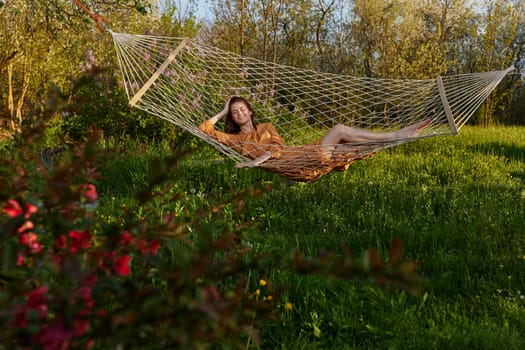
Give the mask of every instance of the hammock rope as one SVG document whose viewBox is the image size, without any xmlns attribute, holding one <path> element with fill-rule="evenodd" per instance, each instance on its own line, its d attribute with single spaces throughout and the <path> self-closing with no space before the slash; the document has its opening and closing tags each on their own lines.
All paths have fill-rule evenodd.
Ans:
<svg viewBox="0 0 525 350">
<path fill-rule="evenodd" d="M 228 96 L 242 96 L 248 99 L 254 108 L 256 123 L 272 123 L 290 148 L 287 157 L 273 158 L 261 164 L 262 168 L 302 181 L 311 181 L 335 169 L 345 169 L 351 161 L 367 157 L 381 149 L 422 138 L 457 133 L 507 74 L 516 69 L 515 65 L 500 71 L 444 76 L 424 80 L 357 77 L 306 70 L 259 60 L 219 49 L 195 40 L 180 38 L 110 32 L 113 39 L 121 71 L 124 88 L 131 105 L 170 122 L 204 140 L 228 157 L 240 163 L 248 159 L 199 130 L 200 123 L 222 110 Z M 431 121 L 417 136 L 392 139 L 387 141 L 340 145 L 335 149 L 333 157 L 328 161 L 319 155 L 319 148 L 316 144 L 330 128 L 338 124 L 379 132 L 392 132 L 426 119 Z"/>
</svg>

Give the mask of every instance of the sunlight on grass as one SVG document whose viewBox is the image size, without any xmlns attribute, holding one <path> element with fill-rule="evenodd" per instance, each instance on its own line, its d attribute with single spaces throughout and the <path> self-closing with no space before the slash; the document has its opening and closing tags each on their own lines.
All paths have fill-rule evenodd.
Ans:
<svg viewBox="0 0 525 350">
<path fill-rule="evenodd" d="M 460 348 L 490 349 L 494 348 L 517 349 L 525 347 L 525 302 L 522 297 L 525 292 L 525 162 L 525 128 L 499 128 L 485 129 L 465 127 L 459 135 L 426 139 L 383 151 L 371 158 L 356 163 L 346 172 L 329 174 L 313 184 L 295 183 L 257 169 L 235 169 L 231 161 L 216 161 L 218 153 L 205 147 L 192 154 L 173 175 L 153 210 L 180 215 L 181 210 L 169 202 L 172 196 L 187 196 L 191 199 L 185 211 L 188 216 L 198 207 L 228 196 L 232 188 L 249 188 L 255 185 L 271 186 L 271 190 L 245 202 L 242 209 L 229 206 L 221 219 L 226 226 L 234 229 L 238 223 L 247 222 L 251 225 L 243 232 L 243 238 L 255 251 L 280 260 L 297 247 L 306 255 L 316 255 L 320 250 L 337 251 L 347 245 L 357 259 L 369 247 L 377 248 L 384 256 L 392 239 L 400 236 L 406 258 L 418 260 L 425 279 L 422 295 L 409 295 L 403 292 L 377 289 L 344 282 L 329 283 L 314 277 L 302 277 L 276 270 L 269 277 L 274 287 L 286 289 L 286 296 L 294 308 L 280 311 L 278 323 L 263 324 L 264 348 L 308 349 L 381 348 L 423 348 L 427 349 Z M 134 157 L 115 160 L 105 172 L 109 178 L 98 184 L 107 199 L 117 197 L 116 202 L 134 205 L 124 197 L 129 187 L 140 187 L 148 172 L 146 159 L 166 151 L 153 149 Z M 214 161 L 201 161 L 210 156 Z"/>
</svg>

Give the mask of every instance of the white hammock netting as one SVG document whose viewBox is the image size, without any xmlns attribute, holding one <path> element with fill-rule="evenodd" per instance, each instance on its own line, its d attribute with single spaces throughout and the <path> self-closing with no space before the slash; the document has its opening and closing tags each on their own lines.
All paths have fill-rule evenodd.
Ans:
<svg viewBox="0 0 525 350">
<path fill-rule="evenodd" d="M 515 66 L 501 71 L 445 76 L 427 80 L 364 78 L 326 73 L 280 65 L 243 56 L 206 45 L 198 41 L 180 38 L 116 33 L 110 31 L 114 41 L 126 93 L 132 106 L 164 119 L 205 140 L 227 156 L 240 163 L 247 159 L 199 130 L 198 125 L 222 110 L 229 96 L 241 96 L 250 101 L 255 111 L 256 123 L 271 122 L 289 147 L 286 156 L 265 161 L 260 167 L 302 181 L 314 180 L 335 169 L 345 169 L 352 161 L 366 157 L 381 149 L 421 138 L 458 132 L 500 82 Z M 337 124 L 379 132 L 394 131 L 423 120 L 431 121 L 417 136 L 374 143 L 339 145 L 330 161 L 319 158 L 319 147 L 314 144 L 325 135 L 330 128 Z"/>
</svg>

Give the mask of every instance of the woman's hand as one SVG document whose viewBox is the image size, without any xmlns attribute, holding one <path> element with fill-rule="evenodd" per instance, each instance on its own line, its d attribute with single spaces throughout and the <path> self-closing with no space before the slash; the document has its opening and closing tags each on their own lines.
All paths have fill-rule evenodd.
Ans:
<svg viewBox="0 0 525 350">
<path fill-rule="evenodd" d="M 253 160 L 245 162 L 238 163 L 234 166 L 237 168 L 248 168 L 255 167 L 263 163 L 272 157 L 272 154 L 269 150 L 259 157 Z"/>
<path fill-rule="evenodd" d="M 230 102 L 232 98 L 233 97 L 229 97 L 222 112 L 220 113 L 226 116 L 229 111 L 229 108 Z"/>
<path fill-rule="evenodd" d="M 255 167 L 261 163 L 257 163 L 255 162 L 257 161 L 253 160 L 245 162 L 237 163 L 235 165 L 236 168 L 250 168 Z"/>
</svg>

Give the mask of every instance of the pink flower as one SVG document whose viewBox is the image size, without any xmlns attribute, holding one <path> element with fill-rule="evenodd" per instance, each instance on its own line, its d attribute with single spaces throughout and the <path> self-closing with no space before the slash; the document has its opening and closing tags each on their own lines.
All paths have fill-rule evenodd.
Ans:
<svg viewBox="0 0 525 350">
<path fill-rule="evenodd" d="M 22 225 L 18 227 L 17 232 L 20 233 L 25 231 L 32 230 L 34 227 L 34 225 L 32 221 L 28 220 L 26 220 Z"/>
<path fill-rule="evenodd" d="M 80 190 L 85 199 L 89 202 L 93 202 L 97 200 L 98 196 L 97 192 L 96 191 L 96 187 L 92 184 L 83 184 L 80 186 Z"/>
<path fill-rule="evenodd" d="M 71 244 L 70 251 L 71 253 L 75 253 L 81 249 L 85 249 L 89 248 L 91 239 L 91 235 L 87 230 L 81 231 L 73 230 L 69 232 L 69 236 Z"/>
<path fill-rule="evenodd" d="M 122 276 L 129 276 L 131 271 L 130 266 L 131 257 L 127 255 L 123 255 L 125 256 L 116 256 L 113 261 L 113 268 L 117 273 L 118 274 Z"/>
</svg>

